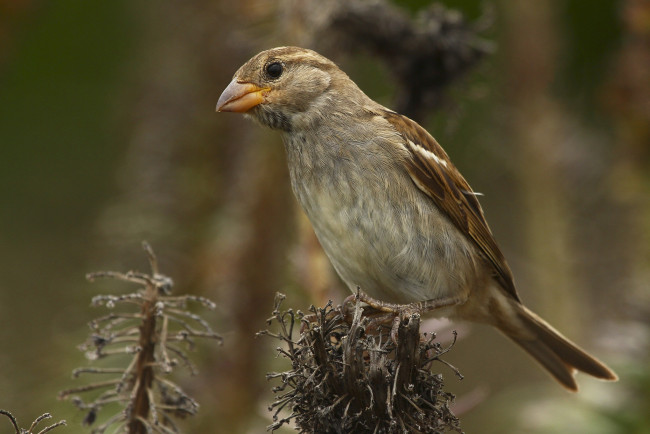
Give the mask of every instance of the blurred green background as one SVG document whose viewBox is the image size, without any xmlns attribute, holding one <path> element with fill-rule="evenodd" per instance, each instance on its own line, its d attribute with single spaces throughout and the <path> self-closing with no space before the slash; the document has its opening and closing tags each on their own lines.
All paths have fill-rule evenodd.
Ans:
<svg viewBox="0 0 650 434">
<path fill-rule="evenodd" d="M 162 271 L 176 280 L 176 291 L 208 295 L 221 307 L 208 317 L 227 340 L 222 348 L 205 345 L 196 356 L 200 377 L 181 376 L 181 383 L 203 406 L 198 417 L 182 422 L 186 432 L 263 432 L 270 419 L 266 407 L 271 399 L 264 372 L 283 369 L 271 342 L 253 338 L 272 310 L 273 295 L 278 289 L 290 295 L 286 305 L 301 309 L 345 296 L 291 196 L 280 137 L 236 116 L 213 113 L 216 100 L 236 69 L 257 51 L 279 45 L 311 45 L 307 18 L 316 2 L 254 0 L 224 1 L 192 0 L 172 1 L 0 0 L 0 408 L 13 412 L 24 426 L 46 410 L 70 423 L 62 432 L 82 432 L 82 414 L 56 397 L 57 391 L 82 383 L 69 377 L 73 368 L 87 363 L 75 346 L 85 339 L 87 321 L 104 312 L 89 307 L 90 297 L 98 292 L 122 292 L 123 286 L 86 283 L 84 273 L 102 269 L 147 269 L 139 241 L 150 240 L 160 259 Z M 493 23 L 481 36 L 495 43 L 496 51 L 449 89 L 448 103 L 430 116 L 426 124 L 482 198 L 487 218 L 512 267 L 523 299 L 543 317 L 613 367 L 622 381 L 609 385 L 580 376 L 581 393 L 572 396 L 553 383 L 525 354 L 490 329 L 462 326 L 464 335 L 448 358 L 466 377 L 460 382 L 441 366 L 449 391 L 457 394 L 462 425 L 467 433 L 650 433 L 649 285 L 650 281 L 650 2 L 643 0 L 568 0 L 525 2 L 498 0 L 487 4 Z M 350 56 L 332 46 L 328 52 L 371 97 L 390 106 L 395 89 L 385 68 L 369 55 Z M 479 0 L 444 1 L 460 11 L 471 21 L 485 16 L 486 3 Z M 413 15 L 429 1 L 393 1 Z M 0 419 L 0 432 L 10 432 L 10 427 Z"/>
</svg>

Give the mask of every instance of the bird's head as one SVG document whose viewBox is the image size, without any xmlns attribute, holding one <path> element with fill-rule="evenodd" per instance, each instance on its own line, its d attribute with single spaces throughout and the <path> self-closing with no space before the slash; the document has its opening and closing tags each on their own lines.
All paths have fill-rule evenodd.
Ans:
<svg viewBox="0 0 650 434">
<path fill-rule="evenodd" d="M 234 75 L 233 79 L 220 96 L 216 109 L 220 112 L 233 112 L 246 113 L 264 125 L 276 129 L 288 131 L 308 126 L 325 113 L 342 97 L 340 89 L 348 89 L 347 94 L 362 94 L 354 84 L 333 62 L 311 50 L 295 47 L 279 47 L 259 53 L 243 65 Z"/>
</svg>

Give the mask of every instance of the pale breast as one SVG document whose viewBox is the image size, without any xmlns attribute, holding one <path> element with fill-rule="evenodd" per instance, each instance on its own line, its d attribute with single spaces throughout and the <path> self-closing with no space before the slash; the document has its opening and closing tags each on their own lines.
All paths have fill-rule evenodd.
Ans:
<svg viewBox="0 0 650 434">
<path fill-rule="evenodd" d="M 473 260 L 475 247 L 440 213 L 431 200 L 414 187 L 410 178 L 397 164 L 394 158 L 386 149 L 385 139 L 376 135 L 369 137 L 355 133 L 356 141 L 342 141 L 338 134 L 320 134 L 317 141 L 306 134 L 286 135 L 285 143 L 294 193 L 311 221 L 318 239 L 337 272 L 353 292 L 358 286 L 372 297 L 389 302 L 405 303 L 466 294 L 475 279 L 479 278 L 480 268 Z"/>
</svg>

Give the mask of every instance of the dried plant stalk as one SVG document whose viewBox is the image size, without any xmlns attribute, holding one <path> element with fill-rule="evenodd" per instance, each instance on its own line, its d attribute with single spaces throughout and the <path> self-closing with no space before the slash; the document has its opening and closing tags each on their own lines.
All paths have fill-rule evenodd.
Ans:
<svg viewBox="0 0 650 434">
<path fill-rule="evenodd" d="M 193 348 L 195 338 L 214 338 L 220 343 L 222 339 L 204 319 L 186 309 L 192 301 L 210 309 L 215 309 L 214 303 L 206 298 L 191 295 L 177 296 L 170 295 L 174 284 L 170 278 L 159 273 L 157 261 L 152 249 L 147 243 L 142 243 L 149 260 L 151 274 L 132 272 L 98 272 L 89 274 L 87 278 L 91 281 L 101 278 L 116 279 L 141 285 L 136 292 L 116 296 L 102 295 L 93 298 L 92 305 L 115 309 L 118 305 L 138 307 L 136 311 L 126 312 L 113 312 L 90 322 L 92 333 L 86 342 L 80 346 L 89 360 L 96 360 L 122 354 L 132 355 L 127 367 L 97 368 L 80 368 L 73 371 L 74 378 L 84 374 L 113 374 L 113 378 L 60 392 L 59 397 L 65 399 L 70 398 L 77 407 L 88 412 L 83 423 L 89 425 L 93 424 L 100 409 L 108 404 L 119 403 L 123 410 L 94 429 L 92 433 L 104 433 L 109 427 L 118 426 L 114 432 L 143 433 L 179 433 L 170 416 L 181 417 L 196 414 L 199 405 L 178 386 L 165 377 L 179 364 L 183 364 L 195 375 L 196 369 L 186 354 L 186 347 Z M 76 394 L 94 391 L 101 392 L 93 400 L 86 402 Z"/>
<path fill-rule="evenodd" d="M 273 389 L 277 397 L 270 407 L 275 422 L 267 428 L 272 431 L 294 421 L 300 433 L 347 433 L 439 433 L 451 430 L 460 432 L 459 420 L 448 408 L 455 396 L 444 391 L 442 376 L 431 372 L 431 364 L 449 350 L 434 341 L 435 335 L 420 335 L 419 329 L 420 319 L 418 314 L 412 314 L 401 320 L 395 341 L 387 333 L 371 334 L 368 318 L 361 315 L 362 310 L 357 303 L 351 323 L 346 320 L 342 308 L 333 308 L 331 302 L 323 308 L 311 308 L 312 315 L 306 316 L 299 312 L 279 309 L 285 296 L 278 294 L 273 316 L 268 320 L 280 329 L 277 333 L 266 330 L 260 333 L 276 338 L 284 344 L 278 352 L 291 361 L 292 368 L 285 372 L 268 374 L 268 379 L 279 379 L 281 384 Z M 296 325 L 303 330 L 297 333 Z"/>
<path fill-rule="evenodd" d="M 5 410 L 0 409 L 0 414 L 7 416 L 10 420 L 14 428 L 16 434 L 44 434 L 51 431 L 56 428 L 60 426 L 66 425 L 66 421 L 62 420 L 56 423 L 46 427 L 36 433 L 34 430 L 36 429 L 39 423 L 46 419 L 52 418 L 51 413 L 45 413 L 34 420 L 31 425 L 29 429 L 25 429 L 19 428 L 17 421 L 13 415 L 9 412 Z"/>
</svg>

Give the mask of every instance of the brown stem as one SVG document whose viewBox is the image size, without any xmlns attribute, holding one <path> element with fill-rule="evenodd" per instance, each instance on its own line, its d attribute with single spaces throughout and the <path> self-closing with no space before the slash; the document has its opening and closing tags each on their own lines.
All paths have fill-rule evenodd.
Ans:
<svg viewBox="0 0 650 434">
<path fill-rule="evenodd" d="M 145 426 L 140 420 L 147 420 L 153 403 L 149 399 L 150 395 L 148 391 L 152 388 L 154 376 L 153 368 L 155 360 L 156 326 L 155 306 L 157 298 L 157 289 L 152 285 L 147 285 L 147 290 L 145 294 L 145 301 L 142 306 L 142 314 L 144 319 L 140 327 L 140 351 L 137 358 L 135 382 L 136 380 L 137 384 L 132 402 L 132 410 L 128 427 L 129 434 L 144 434 L 148 431 Z"/>
</svg>

